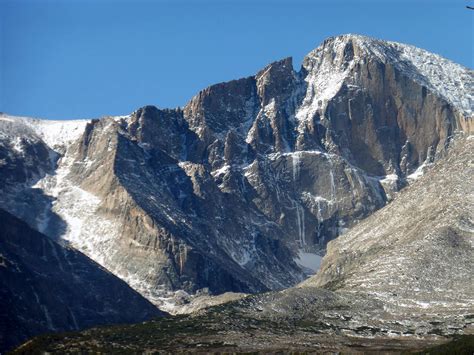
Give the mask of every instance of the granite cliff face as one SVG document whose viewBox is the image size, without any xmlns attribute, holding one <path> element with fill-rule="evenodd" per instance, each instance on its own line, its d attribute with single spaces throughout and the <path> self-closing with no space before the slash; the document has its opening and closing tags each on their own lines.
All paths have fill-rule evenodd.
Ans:
<svg viewBox="0 0 474 355">
<path fill-rule="evenodd" d="M 352 35 L 329 38 L 305 58 L 301 70 L 296 72 L 289 58 L 271 64 L 252 77 L 214 85 L 200 92 L 183 108 L 169 110 L 146 106 L 127 116 L 105 118 L 88 122 L 64 123 L 64 131 L 75 134 L 47 136 L 44 122 L 4 117 L 0 119 L 0 127 L 15 132 L 28 129 L 30 140 L 24 144 L 35 154 L 15 150 L 16 134 L 2 135 L 0 178 L 12 180 L 1 189 L 0 198 L 4 207 L 50 237 L 64 239 L 126 282 L 154 303 L 172 311 L 174 291 L 181 290 L 192 293 L 204 288 L 215 295 L 226 291 L 251 292 L 281 289 L 298 283 L 315 270 L 326 244 L 390 201 L 396 192 L 414 180 L 446 148 L 457 131 L 472 132 L 474 72 L 431 53 L 410 46 Z M 37 205 L 36 209 L 24 209 L 25 203 Z M 30 158 L 42 162 L 26 164 Z"/>
<path fill-rule="evenodd" d="M 0 210 L 0 344 L 0 351 L 10 350 L 28 338 L 46 332 L 79 330 L 101 324 L 141 322 L 164 314 L 125 283 L 76 250 L 57 243 L 31 228 L 24 222 L 4 211 Z"/>
<path fill-rule="evenodd" d="M 104 352 L 130 351 L 199 352 L 290 352 L 402 353 L 425 349 L 447 341 L 454 336 L 456 340 L 465 339 L 464 349 L 453 343 L 446 346 L 442 353 L 457 350 L 463 353 L 472 353 L 474 326 L 474 289 L 471 279 L 474 269 L 474 188 L 471 181 L 474 171 L 474 140 L 472 135 L 457 134 L 447 151 L 439 154 L 434 162 L 418 180 L 397 194 L 394 201 L 377 211 L 343 235 L 328 243 L 328 251 L 317 274 L 296 286 L 282 291 L 251 295 L 233 302 L 199 311 L 192 314 L 130 326 L 93 329 L 79 333 L 34 340 L 17 351 L 73 352 L 94 347 Z"/>
</svg>

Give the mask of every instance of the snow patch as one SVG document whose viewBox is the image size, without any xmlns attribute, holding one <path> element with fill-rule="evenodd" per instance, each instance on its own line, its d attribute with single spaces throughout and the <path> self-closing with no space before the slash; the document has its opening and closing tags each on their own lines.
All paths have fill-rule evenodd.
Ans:
<svg viewBox="0 0 474 355">
<path fill-rule="evenodd" d="M 314 253 L 306 252 L 300 249 L 296 258 L 294 259 L 296 263 L 302 267 L 310 270 L 313 274 L 318 270 L 319 270 L 321 263 L 323 257 L 321 255 Z"/>
<path fill-rule="evenodd" d="M 15 138 L 12 143 L 13 145 L 13 149 L 19 153 L 22 154 L 24 153 L 24 149 L 22 139 L 22 137 L 15 137 Z"/>
<path fill-rule="evenodd" d="M 381 179 L 380 180 L 381 183 L 393 183 L 397 181 L 398 181 L 398 175 L 394 174 L 389 174 L 387 175 Z"/>
<path fill-rule="evenodd" d="M 407 176 L 407 180 L 410 182 L 418 180 L 418 179 L 424 175 L 424 172 L 429 165 L 432 165 L 426 161 L 421 165 L 411 174 Z"/>
<path fill-rule="evenodd" d="M 307 89 L 305 97 L 301 105 L 295 115 L 297 122 L 299 122 L 298 131 L 303 132 L 304 122 L 311 121 L 318 111 L 323 112 L 326 108 L 328 103 L 338 92 L 341 88 L 345 79 L 353 68 L 355 62 L 351 61 L 348 66 L 338 65 L 343 62 L 344 48 L 346 44 L 344 40 L 336 38 L 334 42 L 335 57 L 331 60 L 321 57 L 321 53 L 333 50 L 327 47 L 320 47 L 308 54 L 307 59 L 309 63 L 309 73 L 306 77 Z"/>
<path fill-rule="evenodd" d="M 64 147 L 77 140 L 83 133 L 88 122 L 88 120 L 75 120 L 55 121 L 28 119 L 24 121 L 26 125 L 30 126 L 49 147 L 52 148 Z"/>
<path fill-rule="evenodd" d="M 216 177 L 227 174 L 231 168 L 230 165 L 224 165 L 224 166 L 218 169 L 215 170 L 210 174 L 214 177 Z"/>
<path fill-rule="evenodd" d="M 0 116 L 0 121 L 12 122 L 13 123 L 17 122 L 29 128 L 51 148 L 53 149 L 64 148 L 71 143 L 79 138 L 83 133 L 87 124 L 91 120 L 46 120 L 24 117 L 10 116 L 4 114 Z"/>
<path fill-rule="evenodd" d="M 112 246 L 112 242 L 118 234 L 117 226 L 113 222 L 101 217 L 97 212 L 101 201 L 98 197 L 80 188 L 67 178 L 74 160 L 66 154 L 60 161 L 59 167 L 54 175 L 47 175 L 36 183 L 32 188 L 38 188 L 43 190 L 46 195 L 53 197 L 52 211 L 60 216 L 67 223 L 67 228 L 61 238 L 69 242 L 73 246 L 101 265 L 106 265 L 106 259 L 110 254 Z M 41 229 L 46 230 L 48 222 L 48 216 L 44 215 L 39 218 L 38 222 Z"/>
</svg>

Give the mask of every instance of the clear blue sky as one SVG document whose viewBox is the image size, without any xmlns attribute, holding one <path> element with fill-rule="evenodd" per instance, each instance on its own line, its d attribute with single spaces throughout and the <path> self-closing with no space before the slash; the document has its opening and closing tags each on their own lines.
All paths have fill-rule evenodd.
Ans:
<svg viewBox="0 0 474 355">
<path fill-rule="evenodd" d="M 474 4 L 474 0 L 329 0 L 325 1 L 281 0 L 201 0 L 148 1 L 76 0 L 0 0 L 0 111 L 15 114 L 55 119 L 74 118 L 88 118 L 129 113 L 143 105 L 152 104 L 162 107 L 182 106 L 197 92 L 211 84 L 251 75 L 270 62 L 293 55 L 295 68 L 300 68 L 302 57 L 329 36 L 346 33 L 356 33 L 413 44 L 437 53 L 473 69 L 473 31 L 474 11 L 465 9 L 465 5 Z"/>
</svg>

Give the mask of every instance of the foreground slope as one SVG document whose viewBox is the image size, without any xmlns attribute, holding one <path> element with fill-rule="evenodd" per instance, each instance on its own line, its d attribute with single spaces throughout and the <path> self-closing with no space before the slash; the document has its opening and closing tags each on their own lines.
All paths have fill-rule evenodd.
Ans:
<svg viewBox="0 0 474 355">
<path fill-rule="evenodd" d="M 460 316 L 474 309 L 474 284 L 471 279 L 474 272 L 474 139 L 474 135 L 464 142 L 456 142 L 442 162 L 429 169 L 425 176 L 405 191 L 388 206 L 369 217 L 343 236 L 329 243 L 327 252 L 320 271 L 317 276 L 306 281 L 303 285 L 311 285 L 341 291 L 367 293 L 397 308 L 419 308 L 429 312 L 437 312 L 441 314 L 446 310 Z"/>
<path fill-rule="evenodd" d="M 474 271 L 473 191 L 472 178 L 474 171 L 474 139 L 461 134 L 417 182 L 400 192 L 394 201 L 351 229 L 347 234 L 329 243 L 328 253 L 318 274 L 296 287 L 282 291 L 250 296 L 240 300 L 189 315 L 124 327 L 92 329 L 79 333 L 53 337 L 39 337 L 19 350 L 40 350 L 53 352 L 76 351 L 80 349 L 141 351 L 148 350 L 185 351 L 194 350 L 245 351 L 256 350 L 335 351 L 396 351 L 422 349 L 447 341 L 450 336 L 474 334 L 474 293 L 471 277 Z"/>
<path fill-rule="evenodd" d="M 47 237 L 33 230 L 25 223 L 0 208 L 0 352 L 10 349 L 30 337 L 41 333 L 71 330 L 78 330 L 96 325 L 105 324 L 138 322 L 164 315 L 158 309 L 134 291 L 125 283 L 76 250 L 59 244 Z"/>
<path fill-rule="evenodd" d="M 305 57 L 300 71 L 294 71 L 291 58 L 272 63 L 251 77 L 213 85 L 201 91 L 183 108 L 166 110 L 147 105 L 127 116 L 64 123 L 0 117 L 0 181 L 0 201 L 3 207 L 50 237 L 63 239 L 121 278 L 151 301 L 172 311 L 178 301 L 171 296 L 208 291 L 213 295 L 229 291 L 251 293 L 293 286 L 315 271 L 326 244 L 383 206 L 447 146 L 455 131 L 473 131 L 474 71 L 415 47 L 354 35 L 331 37 Z"/>
</svg>

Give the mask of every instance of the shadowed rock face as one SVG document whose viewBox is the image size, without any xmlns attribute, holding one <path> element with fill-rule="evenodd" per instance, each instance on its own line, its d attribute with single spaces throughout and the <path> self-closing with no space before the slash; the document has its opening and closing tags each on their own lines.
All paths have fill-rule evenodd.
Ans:
<svg viewBox="0 0 474 355">
<path fill-rule="evenodd" d="M 0 194 L 0 202 L 2 207 L 9 205 L 11 212 L 27 222 L 31 225 L 36 226 L 39 222 L 38 218 L 43 206 L 51 205 L 51 199 L 44 195 L 42 191 L 33 189 L 29 187 L 49 173 L 53 173 L 58 155 L 45 143 L 41 139 L 32 128 L 25 125 L 18 125 L 14 120 L 0 120 L 0 188 L 2 192 Z M 57 229 L 62 230 L 60 223 L 57 223 Z"/>
<path fill-rule="evenodd" d="M 343 236 L 329 242 L 327 254 L 317 275 L 294 287 L 281 291 L 251 295 L 220 306 L 200 310 L 193 314 L 123 327 L 108 327 L 35 340 L 19 348 L 17 352 L 26 351 L 74 352 L 80 349 L 99 349 L 104 352 L 125 350 L 138 352 L 151 351 L 179 352 L 185 351 L 230 352 L 289 352 L 354 352 L 399 353 L 425 349 L 453 338 L 466 340 L 464 352 L 471 353 L 474 309 L 474 288 L 470 278 L 473 273 L 474 208 L 472 179 L 474 167 L 474 138 L 461 134 L 454 138 L 447 152 L 442 153 L 419 180 L 402 190 L 392 202 L 362 221 Z M 450 344 L 443 351 L 452 350 L 454 345 Z"/>
<path fill-rule="evenodd" d="M 141 322 L 164 314 L 132 289 L 124 282 L 108 272 L 78 251 L 59 244 L 42 234 L 32 229 L 24 222 L 4 211 L 0 210 L 0 344 L 0 351 L 8 350 L 30 337 L 41 333 L 57 331 L 78 330 L 100 324 Z"/>
<path fill-rule="evenodd" d="M 191 293 L 207 287 L 212 294 L 226 291 L 253 292 L 283 288 L 296 284 L 312 272 L 303 265 L 299 253 L 321 253 L 327 243 L 387 203 L 395 192 L 408 184 L 410 175 L 446 148 L 454 131 L 472 132 L 473 72 L 437 56 L 413 47 L 359 36 L 348 35 L 328 39 L 305 58 L 301 70 L 296 73 L 289 58 L 271 64 L 252 77 L 214 85 L 200 92 L 182 109 L 160 109 L 148 105 L 127 116 L 90 121 L 78 136 L 59 147 L 49 146 L 62 154 L 53 172 L 47 172 L 34 186 L 53 200 L 41 221 L 48 236 L 61 236 L 154 302 L 166 305 L 169 291 L 183 289 Z M 61 234 L 50 224 L 55 213 L 65 220 L 68 227 Z M 9 192 L 6 206 L 12 213 L 19 210 L 11 198 L 16 192 Z"/>
</svg>

